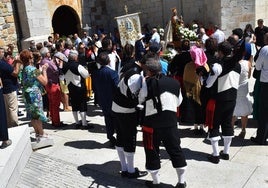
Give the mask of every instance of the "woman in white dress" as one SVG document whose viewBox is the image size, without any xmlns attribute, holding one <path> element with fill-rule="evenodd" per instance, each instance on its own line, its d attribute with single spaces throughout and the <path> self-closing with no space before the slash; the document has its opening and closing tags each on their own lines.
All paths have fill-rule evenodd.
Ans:
<svg viewBox="0 0 268 188">
<path fill-rule="evenodd" d="M 249 98 L 249 92 L 248 85 L 248 81 L 251 75 L 251 65 L 250 61 L 246 60 L 242 60 L 239 62 L 241 66 L 241 72 L 240 76 L 239 85 L 237 92 L 236 106 L 235 107 L 233 115 L 233 126 L 237 117 L 241 117 L 241 125 L 242 129 L 239 135 L 239 137 L 244 138 L 246 133 L 246 128 L 248 120 L 248 114 L 249 116 L 252 112 L 252 104 Z"/>
</svg>

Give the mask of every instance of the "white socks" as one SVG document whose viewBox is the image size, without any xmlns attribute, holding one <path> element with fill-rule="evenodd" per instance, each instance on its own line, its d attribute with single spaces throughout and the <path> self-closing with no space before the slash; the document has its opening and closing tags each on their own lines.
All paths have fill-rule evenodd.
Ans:
<svg viewBox="0 0 268 188">
<path fill-rule="evenodd" d="M 213 156 L 219 156 L 219 151 L 218 140 L 214 141 L 216 140 L 211 140 L 212 147 L 213 151 Z"/>
<path fill-rule="evenodd" d="M 127 169 L 129 173 L 134 173 L 135 172 L 134 163 L 134 152 L 124 152 L 125 158 L 126 156 L 127 165 Z"/>
<path fill-rule="evenodd" d="M 82 122 L 82 126 L 87 126 L 86 116 L 86 112 L 80 112 L 80 114 Z"/>
<path fill-rule="evenodd" d="M 219 147 L 218 142 L 220 139 L 219 135 L 218 137 L 209 138 L 209 139 L 211 142 L 212 147 L 213 151 L 213 156 L 219 156 Z M 233 136 L 223 136 L 224 142 L 224 148 L 223 153 L 225 154 L 229 154 L 229 151 Z"/>
<path fill-rule="evenodd" d="M 185 172 L 187 167 L 185 166 L 186 167 L 176 168 L 176 170 L 178 178 L 178 182 L 181 184 L 184 184 L 185 182 Z"/>
<path fill-rule="evenodd" d="M 186 167 L 179 168 L 175 168 L 177 173 L 178 178 L 178 182 L 182 184 L 186 183 L 185 182 L 185 172 L 187 167 L 185 166 Z M 151 176 L 153 180 L 153 184 L 160 184 L 160 181 L 159 170 L 148 170 L 151 175 Z"/>
<path fill-rule="evenodd" d="M 82 126 L 87 126 L 86 113 L 87 112 L 80 112 L 80 114 L 82 122 Z M 79 124 L 78 113 L 78 111 L 73 111 L 72 114 L 73 112 L 73 116 L 75 120 L 76 125 L 77 124 Z"/>
<path fill-rule="evenodd" d="M 78 112 L 76 111 L 71 112 L 73 113 L 73 116 L 75 120 L 76 125 L 77 124 L 79 124 L 78 116 Z"/>
<path fill-rule="evenodd" d="M 121 171 L 127 171 L 127 167 L 126 160 L 124 152 L 123 147 L 117 147 L 116 145 L 115 149 L 116 148 L 120 161 L 121 167 Z"/>
<path fill-rule="evenodd" d="M 150 173 L 153 180 L 153 184 L 160 184 L 160 181 L 159 170 L 148 170 Z"/>
<path fill-rule="evenodd" d="M 231 146 L 232 138 L 234 136 L 223 136 L 224 142 L 224 148 L 223 153 L 225 154 L 229 154 L 230 144 Z"/>
</svg>

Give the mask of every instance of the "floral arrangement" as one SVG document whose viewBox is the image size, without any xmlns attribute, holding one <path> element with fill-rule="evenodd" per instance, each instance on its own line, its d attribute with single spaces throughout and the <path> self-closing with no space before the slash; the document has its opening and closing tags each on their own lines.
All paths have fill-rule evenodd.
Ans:
<svg viewBox="0 0 268 188">
<path fill-rule="evenodd" d="M 170 63 L 177 53 L 177 51 L 173 49 L 169 48 L 167 48 L 163 53 L 161 56 L 162 58 L 166 60 Z"/>
<path fill-rule="evenodd" d="M 198 37 L 195 31 L 188 29 L 190 28 L 182 27 L 180 26 L 178 29 L 179 34 L 181 37 L 181 39 L 189 39 L 191 41 L 195 41 L 199 38 Z"/>
</svg>

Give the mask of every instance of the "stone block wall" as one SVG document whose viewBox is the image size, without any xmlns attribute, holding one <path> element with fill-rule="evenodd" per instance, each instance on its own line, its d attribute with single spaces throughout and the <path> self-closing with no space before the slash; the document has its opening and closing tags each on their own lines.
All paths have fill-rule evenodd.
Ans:
<svg viewBox="0 0 268 188">
<path fill-rule="evenodd" d="M 0 1 L 0 37 L 0 47 L 3 47 L 11 43 L 16 45 L 17 41 L 17 37 L 15 23 L 13 13 L 13 9 L 12 7 L 11 0 L 4 0 Z"/>
<path fill-rule="evenodd" d="M 221 17 L 222 28 L 225 32 L 227 36 L 231 34 L 231 30 L 238 27 L 242 28 L 244 31 L 246 24 L 250 23 L 254 28 L 255 26 L 255 19 L 256 21 L 255 14 L 255 1 L 249 0 L 231 0 L 233 1 L 227 0 L 222 0 L 221 3 L 221 7 L 222 9 L 220 19 Z"/>
<path fill-rule="evenodd" d="M 107 9 L 109 6 L 107 5 L 107 1 L 103 0 L 98 0 L 94 1 L 83 1 L 82 14 L 82 19 L 83 17 L 82 24 L 84 27 L 87 23 L 90 28 L 91 26 L 89 33 L 92 34 L 99 28 L 105 28 L 103 29 L 107 30 L 109 24 L 107 23 L 111 22 L 111 18 L 110 17 Z"/>
<path fill-rule="evenodd" d="M 106 1 L 107 5 L 107 13 L 109 16 L 108 29 L 112 29 L 117 26 L 116 21 L 113 17 L 121 16 L 126 14 L 125 9 L 125 5 L 127 5 L 128 12 L 129 14 L 133 13 L 140 12 L 140 17 L 141 25 L 143 25 L 147 23 L 149 23 L 151 27 L 165 27 L 171 16 L 171 8 L 176 7 L 177 7 L 178 11 L 180 11 L 180 4 L 178 0 L 140 0 L 132 1 L 118 0 L 114 0 L 112 1 Z"/>
<path fill-rule="evenodd" d="M 256 0 L 256 6 L 254 12 L 255 10 L 256 15 L 255 22 L 255 26 L 257 26 L 257 20 L 259 19 L 263 19 L 264 21 L 264 25 L 268 26 L 268 0 Z"/>
<path fill-rule="evenodd" d="M 0 0 L 0 46 L 10 43 L 16 43 L 17 37 L 16 30 L 19 34 L 20 40 L 33 39 L 42 40 L 52 33 L 52 17 L 56 8 L 63 4 L 72 7 L 78 13 L 81 23 L 81 28 L 85 27 L 87 23 L 91 27 L 90 34 L 97 31 L 97 27 L 102 28 L 109 32 L 113 32 L 113 28 L 117 27 L 115 17 L 126 14 L 125 9 L 126 4 L 128 8 L 128 13 L 133 13 L 140 12 L 141 26 L 148 22 L 151 27 L 156 26 L 165 27 L 171 16 L 171 8 L 176 7 L 179 15 L 183 15 L 185 23 L 191 24 L 193 20 L 199 20 L 206 28 L 210 22 L 220 25 L 228 37 L 233 28 L 240 27 L 243 29 L 248 22 L 256 28 L 256 20 L 260 18 L 264 19 L 265 25 L 268 25 L 268 0 L 134 0 L 136 1 L 128 0 L 75 0 L 77 1 L 69 0 Z M 19 33 L 16 22 L 17 17 L 14 17 L 14 8 L 11 4 L 16 2 L 18 7 L 18 15 L 20 23 Z"/>
</svg>

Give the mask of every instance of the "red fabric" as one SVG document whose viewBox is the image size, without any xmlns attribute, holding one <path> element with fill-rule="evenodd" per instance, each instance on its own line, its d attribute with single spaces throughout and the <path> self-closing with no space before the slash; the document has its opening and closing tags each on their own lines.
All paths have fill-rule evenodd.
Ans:
<svg viewBox="0 0 268 188">
<path fill-rule="evenodd" d="M 93 52 L 92 51 L 91 49 L 87 49 L 86 52 L 86 57 L 89 58 Z"/>
<path fill-rule="evenodd" d="M 60 86 L 59 84 L 47 84 L 46 88 L 47 96 L 48 94 L 49 104 L 49 108 L 51 119 L 53 125 L 58 126 L 60 125 L 60 114 L 59 110 L 61 97 Z"/>
<path fill-rule="evenodd" d="M 207 104 L 206 109 L 206 115 L 205 126 L 208 126 L 209 129 L 212 129 L 213 127 L 214 114 L 215 110 L 216 101 L 214 99 L 210 99 Z"/>
<path fill-rule="evenodd" d="M 150 127 L 142 126 L 143 138 L 143 144 L 145 148 L 149 150 L 153 150 L 154 146 L 153 148 L 153 128 Z"/>
<path fill-rule="evenodd" d="M 214 30 L 212 29 L 208 29 L 206 32 L 207 35 L 210 36 L 214 33 Z"/>
</svg>

